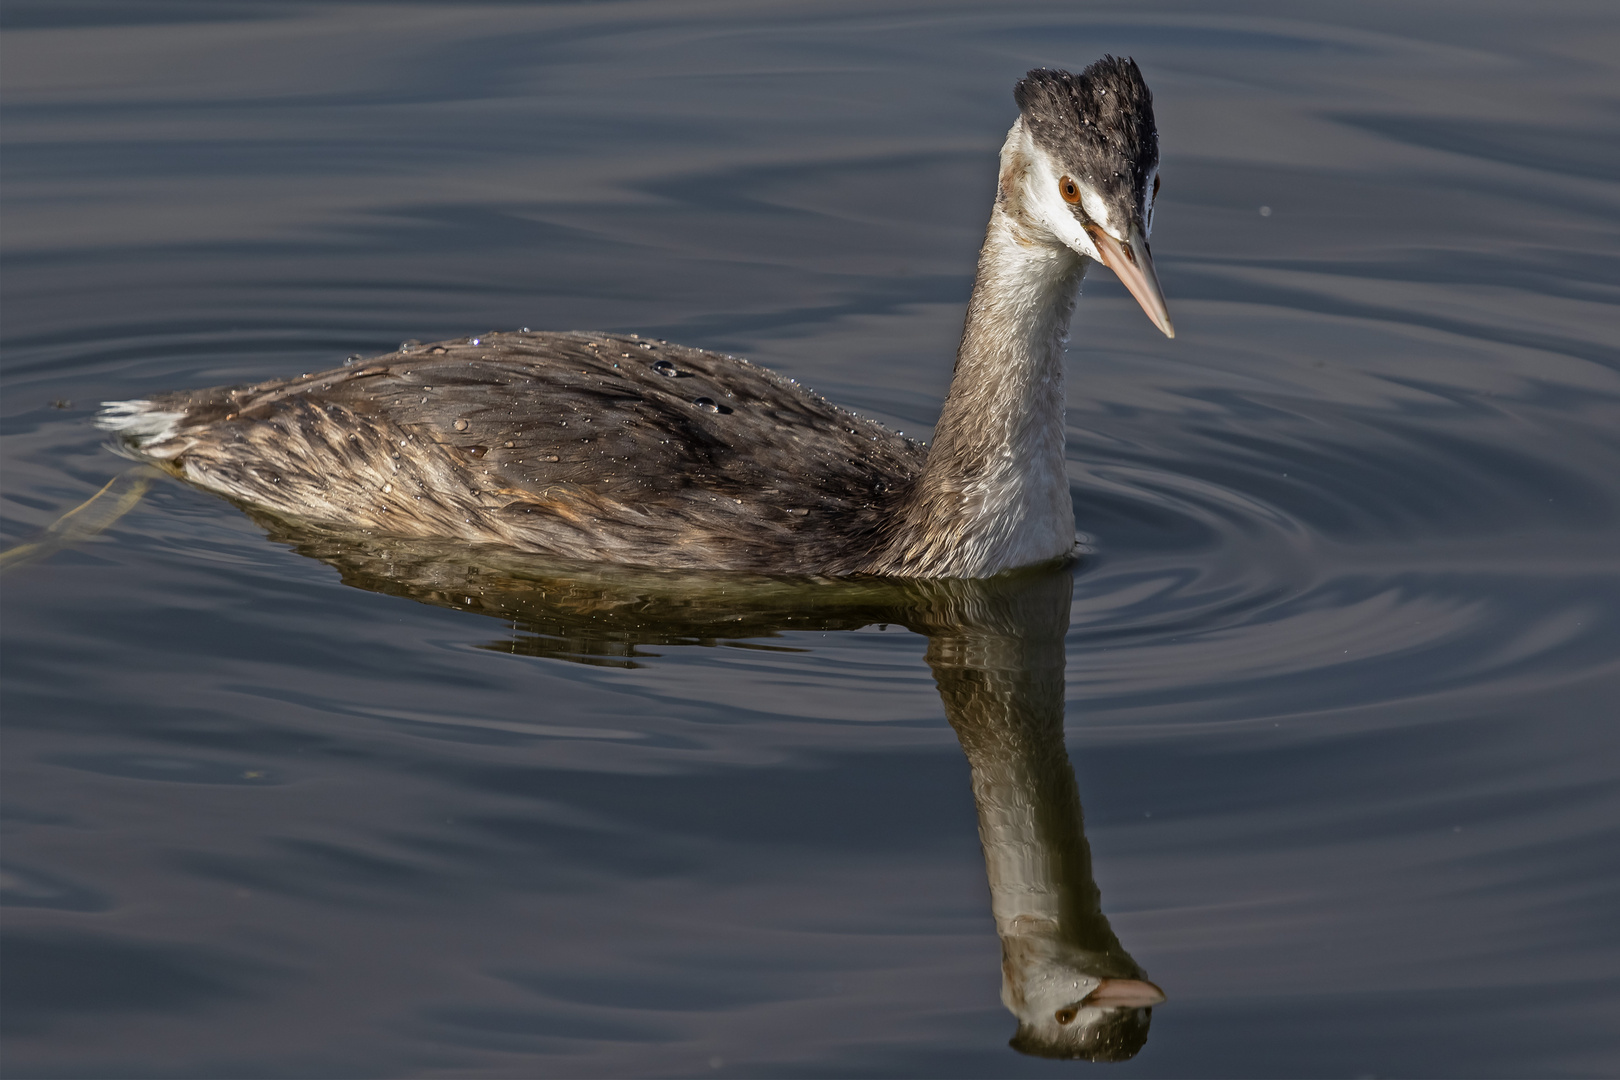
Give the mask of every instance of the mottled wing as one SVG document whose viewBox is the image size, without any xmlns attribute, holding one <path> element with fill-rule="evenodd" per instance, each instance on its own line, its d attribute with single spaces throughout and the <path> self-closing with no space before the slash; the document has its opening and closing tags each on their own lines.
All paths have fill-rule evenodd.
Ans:
<svg viewBox="0 0 1620 1080">
<path fill-rule="evenodd" d="M 182 417 L 161 441 L 144 448 L 195 482 L 278 513 L 410 536 L 459 537 L 563 555 L 666 566 L 825 572 L 855 569 L 888 519 L 892 505 L 922 467 L 922 446 L 841 409 L 768 370 L 731 357 L 617 335 L 517 333 L 419 346 L 342 369 L 251 387 L 217 389 L 153 400 L 151 412 Z"/>
</svg>

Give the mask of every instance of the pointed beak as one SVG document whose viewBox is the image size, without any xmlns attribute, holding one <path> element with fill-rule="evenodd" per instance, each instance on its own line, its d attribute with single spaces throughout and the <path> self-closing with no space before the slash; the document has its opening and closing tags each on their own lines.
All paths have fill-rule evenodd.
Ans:
<svg viewBox="0 0 1620 1080">
<path fill-rule="evenodd" d="M 1156 274 L 1148 245 L 1139 225 L 1132 224 L 1127 240 L 1117 240 L 1092 223 L 1086 222 L 1085 227 L 1103 261 L 1117 276 L 1135 298 L 1152 321 L 1167 337 L 1174 338 L 1175 333 Z"/>
<path fill-rule="evenodd" d="M 1151 1007 L 1165 1001 L 1165 995 L 1161 989 L 1151 982 L 1144 980 L 1118 979 L 1104 978 L 1097 987 L 1081 1003 L 1087 1006 L 1110 1007 Z"/>
</svg>

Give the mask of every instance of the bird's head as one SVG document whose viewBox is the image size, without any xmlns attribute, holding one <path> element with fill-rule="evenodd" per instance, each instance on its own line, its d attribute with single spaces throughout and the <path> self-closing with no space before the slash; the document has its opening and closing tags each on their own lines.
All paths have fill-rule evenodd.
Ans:
<svg viewBox="0 0 1620 1080">
<path fill-rule="evenodd" d="M 1151 95 L 1134 60 L 1106 56 L 1077 74 L 1044 68 L 1030 71 L 1014 88 L 1020 114 L 1003 153 L 1000 199 L 1003 208 L 1018 224 L 1048 242 L 1059 243 L 1085 257 L 1101 261 L 1116 273 L 1157 327 L 1168 336 L 1175 337 L 1148 248 L 1158 184 L 1158 144 Z"/>
<path fill-rule="evenodd" d="M 1021 1053 L 1051 1058 L 1120 1061 L 1134 1056 L 1146 1042 L 1153 1007 L 1165 1001 L 1164 991 L 1144 978 L 1140 969 L 1123 951 L 1097 953 L 1045 934 L 1027 932 L 1003 936 L 1003 1002 L 1018 1019 L 1018 1030 L 1010 1044 Z"/>
</svg>

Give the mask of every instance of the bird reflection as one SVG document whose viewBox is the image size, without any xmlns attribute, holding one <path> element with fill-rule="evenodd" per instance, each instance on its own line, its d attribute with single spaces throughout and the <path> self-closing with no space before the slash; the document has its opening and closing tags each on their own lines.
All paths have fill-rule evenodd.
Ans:
<svg viewBox="0 0 1620 1080">
<path fill-rule="evenodd" d="M 1019 1021 L 1011 1046 L 1022 1052 L 1045 1057 L 1114 1061 L 1132 1058 L 1146 1042 L 1152 1007 L 1165 997 L 1122 946 L 1102 912 L 1084 828 L 1078 788 L 1063 740 L 1065 650 L 1073 578 L 1061 572 L 978 583 L 971 602 L 951 605 L 947 616 L 914 626 L 929 637 L 928 657 L 949 719 L 970 763 L 994 914 L 1002 944 L 1003 1002 Z"/>
<path fill-rule="evenodd" d="M 927 656 L 950 722 L 970 764 L 995 921 L 1002 946 L 1002 1000 L 1019 1024 L 1010 1045 L 1022 1053 L 1052 1058 L 1118 1061 L 1133 1057 L 1145 1043 L 1153 1007 L 1165 998 L 1117 939 L 1101 909 L 1077 786 L 1063 740 L 1065 640 L 1074 578 L 1066 566 L 976 581 L 806 580 L 650 571 L 604 565 L 543 562 L 500 549 L 311 531 L 261 517 L 272 537 L 335 567 L 350 586 L 506 619 L 511 632 L 483 648 L 592 664 L 638 666 L 647 655 L 642 647 L 758 638 L 790 630 L 850 630 L 875 623 L 900 624 L 928 638 Z"/>
</svg>

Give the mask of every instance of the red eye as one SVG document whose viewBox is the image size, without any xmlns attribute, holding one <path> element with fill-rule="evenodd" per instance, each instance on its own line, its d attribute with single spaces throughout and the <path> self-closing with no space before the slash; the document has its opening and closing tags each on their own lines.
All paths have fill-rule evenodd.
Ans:
<svg viewBox="0 0 1620 1080">
<path fill-rule="evenodd" d="M 1060 1025 L 1066 1025 L 1072 1022 L 1077 1014 L 1077 1010 L 1071 1007 L 1058 1010 L 1054 1015 L 1054 1017 Z"/>
<path fill-rule="evenodd" d="M 1153 195 L 1155 199 L 1159 191 L 1161 180 L 1160 175 L 1156 173 L 1154 178 Z"/>
<path fill-rule="evenodd" d="M 1059 187 L 1063 199 L 1070 204 L 1077 204 L 1080 200 L 1080 190 L 1076 182 L 1066 175 L 1060 178 Z"/>
</svg>

